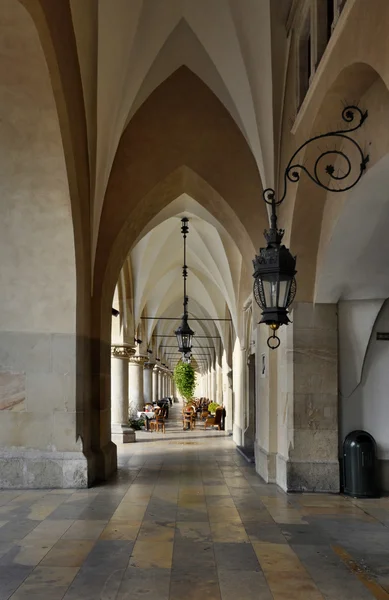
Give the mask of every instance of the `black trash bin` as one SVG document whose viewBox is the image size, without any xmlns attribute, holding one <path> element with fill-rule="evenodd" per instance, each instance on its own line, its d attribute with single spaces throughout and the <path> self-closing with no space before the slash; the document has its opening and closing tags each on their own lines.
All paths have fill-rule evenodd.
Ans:
<svg viewBox="0 0 389 600">
<path fill-rule="evenodd" d="M 377 497 L 379 493 L 378 474 L 378 468 L 376 448 L 376 443 L 373 437 L 368 433 L 361 430 L 357 430 L 352 432 L 346 436 L 343 446 L 343 465 L 344 493 L 357 498 L 362 498 Z"/>
</svg>

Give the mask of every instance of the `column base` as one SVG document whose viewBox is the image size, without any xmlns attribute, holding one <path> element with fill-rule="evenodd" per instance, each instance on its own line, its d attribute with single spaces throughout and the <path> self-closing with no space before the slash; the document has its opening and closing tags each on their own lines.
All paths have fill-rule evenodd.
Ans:
<svg viewBox="0 0 389 600">
<path fill-rule="evenodd" d="M 136 442 L 136 436 L 135 432 L 132 428 L 127 425 L 121 424 L 112 424 L 111 429 L 111 437 L 112 441 L 116 444 L 118 443 L 122 444 L 127 443 L 132 443 Z"/>
<path fill-rule="evenodd" d="M 242 428 L 234 423 L 233 426 L 233 440 L 237 446 L 242 446 L 243 444 L 243 433 Z"/>
<path fill-rule="evenodd" d="M 34 489 L 57 488 L 87 488 L 89 484 L 89 473 L 93 466 L 93 457 L 88 458 L 81 452 L 43 452 L 36 450 L 21 450 L 16 449 L 0 449 L 0 488 L 7 489 Z"/>
<path fill-rule="evenodd" d="M 286 460 L 282 455 L 277 455 L 277 484 L 287 492 L 316 492 L 339 493 L 340 489 L 339 465 L 339 461 L 313 462 L 304 461 L 299 462 Z"/>
<path fill-rule="evenodd" d="M 255 464 L 256 472 L 263 478 L 266 483 L 276 483 L 276 454 L 267 451 L 258 444 L 256 441 L 254 446 L 255 458 Z"/>
</svg>

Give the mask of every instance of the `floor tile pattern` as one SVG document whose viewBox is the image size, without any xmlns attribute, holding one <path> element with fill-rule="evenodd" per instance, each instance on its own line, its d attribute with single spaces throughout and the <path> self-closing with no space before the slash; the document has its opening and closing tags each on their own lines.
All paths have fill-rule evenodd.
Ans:
<svg viewBox="0 0 389 600">
<path fill-rule="evenodd" d="M 204 431 L 199 425 L 195 432 L 182 432 L 179 420 L 180 407 L 174 406 L 166 435 L 141 433 L 139 442 L 120 447 L 118 474 L 108 484 L 87 490 L 0 491 L 0 600 L 310 600 L 389 600 L 389 499 L 359 500 L 326 494 L 286 495 L 275 486 L 264 484 L 253 469 L 235 449 L 231 439 L 222 432 Z"/>
</svg>

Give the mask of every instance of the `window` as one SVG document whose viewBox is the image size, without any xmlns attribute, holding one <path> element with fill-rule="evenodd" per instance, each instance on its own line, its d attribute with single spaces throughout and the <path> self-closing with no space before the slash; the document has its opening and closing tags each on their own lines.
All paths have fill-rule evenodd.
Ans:
<svg viewBox="0 0 389 600">
<path fill-rule="evenodd" d="M 328 42 L 331 36 L 333 23 L 334 19 L 334 0 L 326 0 L 326 5 L 327 3 L 326 10 L 326 34 L 327 42 Z"/>
<path fill-rule="evenodd" d="M 338 0 L 338 14 L 340 15 L 345 5 L 346 1 L 347 0 Z"/>
<path fill-rule="evenodd" d="M 313 62 L 316 67 L 319 63 L 331 36 L 334 19 L 334 0 L 315 0 L 314 7 L 315 11 L 313 27 L 316 32 L 316 41 L 315 50 L 316 54 Z"/>
<path fill-rule="evenodd" d="M 298 108 L 300 107 L 308 90 L 310 82 L 310 78 L 312 73 L 312 64 L 311 41 L 310 13 L 309 11 L 303 22 L 303 26 L 301 29 L 298 42 Z"/>
</svg>

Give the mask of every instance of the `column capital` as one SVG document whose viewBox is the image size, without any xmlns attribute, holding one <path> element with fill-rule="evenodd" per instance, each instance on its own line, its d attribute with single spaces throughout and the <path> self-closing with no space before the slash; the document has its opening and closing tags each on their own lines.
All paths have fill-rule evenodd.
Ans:
<svg viewBox="0 0 389 600">
<path fill-rule="evenodd" d="M 119 345 L 112 345 L 111 348 L 111 356 L 113 357 L 125 359 L 129 359 L 131 357 L 135 354 L 135 350 L 129 346 Z"/>
<path fill-rule="evenodd" d="M 134 354 L 129 357 L 129 363 L 131 364 L 135 364 L 143 367 L 148 361 L 148 357 L 143 355 L 138 355 Z"/>
<path fill-rule="evenodd" d="M 155 363 L 150 362 L 146 362 L 145 364 L 144 362 L 144 369 L 149 370 L 153 370 L 155 366 Z"/>
</svg>

